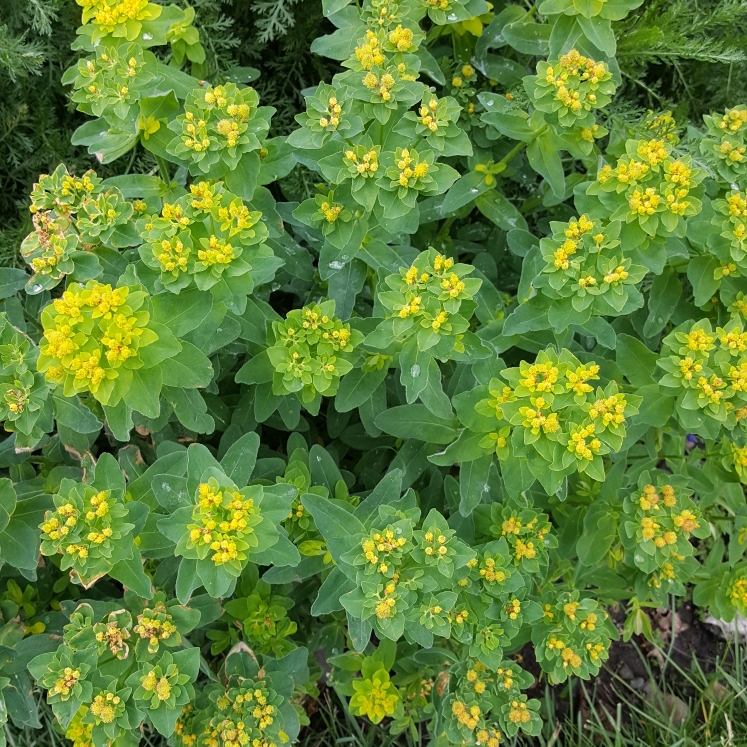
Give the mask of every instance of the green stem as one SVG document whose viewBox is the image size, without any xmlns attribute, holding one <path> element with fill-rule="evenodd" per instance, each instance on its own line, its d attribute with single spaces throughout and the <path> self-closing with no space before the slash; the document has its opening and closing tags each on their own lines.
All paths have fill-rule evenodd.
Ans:
<svg viewBox="0 0 747 747">
<path fill-rule="evenodd" d="M 520 142 L 505 155 L 497 164 L 502 164 L 507 165 L 514 156 L 515 156 L 528 146 L 528 142 Z"/>
<path fill-rule="evenodd" d="M 163 157 L 156 155 L 155 158 L 161 178 L 167 185 L 171 182 L 168 165 L 166 161 Z"/>
</svg>

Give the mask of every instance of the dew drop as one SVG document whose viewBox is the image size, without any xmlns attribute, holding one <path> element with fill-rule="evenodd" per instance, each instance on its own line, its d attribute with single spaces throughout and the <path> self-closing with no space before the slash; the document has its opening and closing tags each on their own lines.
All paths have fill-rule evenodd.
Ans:
<svg viewBox="0 0 747 747">
<path fill-rule="evenodd" d="M 38 284 L 34 285 L 33 288 L 32 287 L 33 293 L 38 293 L 42 291 L 43 289 L 42 285 Z"/>
<path fill-rule="evenodd" d="M 479 193 L 477 188 L 473 188 L 469 191 L 473 194 Z"/>
<path fill-rule="evenodd" d="M 162 484 L 162 488 L 166 493 L 170 493 L 172 489 L 171 490 L 171 486 L 168 483 L 164 482 Z"/>
<path fill-rule="evenodd" d="M 153 39 L 153 35 L 149 33 L 144 33 L 142 37 L 144 41 L 149 41 Z"/>
<path fill-rule="evenodd" d="M 344 263 L 336 260 L 329 263 L 329 267 L 332 269 L 337 270 L 341 269 L 344 267 Z"/>
<path fill-rule="evenodd" d="M 456 14 L 452 14 L 454 13 L 450 14 L 449 13 L 448 20 L 453 22 L 457 20 L 457 18 Z"/>
<path fill-rule="evenodd" d="M 411 367 L 410 372 L 410 376 L 414 379 L 418 378 L 421 372 L 421 368 L 419 364 L 415 364 Z"/>
<path fill-rule="evenodd" d="M 489 100 L 486 102 L 487 106 L 493 106 L 494 104 L 495 103 L 491 100 Z"/>
</svg>

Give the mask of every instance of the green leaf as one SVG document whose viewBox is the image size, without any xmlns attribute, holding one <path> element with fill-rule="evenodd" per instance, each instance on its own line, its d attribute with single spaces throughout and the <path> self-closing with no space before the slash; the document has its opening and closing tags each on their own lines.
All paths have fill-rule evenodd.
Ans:
<svg viewBox="0 0 747 747">
<path fill-rule="evenodd" d="M 398 438 L 413 439 L 439 444 L 448 444 L 456 437 L 457 425 L 455 418 L 446 419 L 438 417 L 432 413 L 423 404 L 411 404 L 393 407 L 379 414 L 375 420 L 375 425 L 383 431 Z"/>
<path fill-rule="evenodd" d="M 459 478 L 460 490 L 460 496 L 459 511 L 462 516 L 469 516 L 490 492 L 490 486 L 488 478 L 493 458 L 492 453 L 461 465 Z"/>
<path fill-rule="evenodd" d="M 388 370 L 387 365 L 372 371 L 364 371 L 359 368 L 352 370 L 342 378 L 335 399 L 335 409 L 342 413 L 348 412 L 358 407 L 368 400 L 386 377 Z"/>
<path fill-rule="evenodd" d="M 653 383 L 653 376 L 658 356 L 647 348 L 637 339 L 625 334 L 617 335 L 616 359 L 618 366 L 630 383 L 636 386 L 645 386 Z"/>
<path fill-rule="evenodd" d="M 160 410 L 160 394 L 162 386 L 162 376 L 160 367 L 155 367 L 150 369 L 137 369 L 133 370 L 131 385 L 125 396 L 124 400 L 128 406 L 148 417 L 154 418 L 158 417 Z"/>
<path fill-rule="evenodd" d="M 672 315 L 681 295 L 682 285 L 675 271 L 670 267 L 665 267 L 663 273 L 655 277 L 650 290 L 648 304 L 649 313 L 643 328 L 644 334 L 649 339 L 662 331 Z"/>
<path fill-rule="evenodd" d="M 178 295 L 168 292 L 164 292 L 152 297 L 153 311 L 154 320 L 168 327 L 178 337 L 182 337 L 188 332 L 198 327 L 203 320 L 208 316 L 213 304 L 212 294 L 193 288 L 181 291 Z"/>
<path fill-rule="evenodd" d="M 7 527 L 11 516 L 15 509 L 17 500 L 16 493 L 11 480 L 8 478 L 0 478 L 0 532 L 4 531 Z"/>
<path fill-rule="evenodd" d="M 143 560 L 139 550 L 134 547 L 133 557 L 129 559 L 120 561 L 112 566 L 108 574 L 116 580 L 120 581 L 126 588 L 131 590 L 144 599 L 151 599 L 153 595 L 151 581 L 145 573 L 143 569 Z"/>
<path fill-rule="evenodd" d="M 82 404 L 77 396 L 71 397 L 63 396 L 60 389 L 55 389 L 52 394 L 52 401 L 54 416 L 57 422 L 79 433 L 94 433 L 99 431 L 103 425 L 87 406 Z"/>
<path fill-rule="evenodd" d="M 552 28 L 552 24 L 540 24 L 528 22 L 518 22 L 505 25 L 502 35 L 506 43 L 521 53 L 536 56 L 547 56 L 549 51 L 549 41 Z"/>
<path fill-rule="evenodd" d="M 185 341 L 181 342 L 182 350 L 175 355 L 164 360 L 160 365 L 164 386 L 176 386 L 184 388 L 203 388 L 209 386 L 213 377 L 213 368 L 207 356 L 195 346 Z"/>
<path fill-rule="evenodd" d="M 502 194 L 495 189 L 483 195 L 478 196 L 475 202 L 478 209 L 483 215 L 505 231 L 508 231 L 519 228 L 527 231 L 527 225 L 526 221 L 513 204 Z"/>
<path fill-rule="evenodd" d="M 713 297 L 717 290 L 720 282 L 714 277 L 714 273 L 719 266 L 719 261 L 711 254 L 692 258 L 688 264 L 687 273 L 688 278 L 693 288 L 695 306 L 701 306 L 705 304 Z"/>
<path fill-rule="evenodd" d="M 255 466 L 258 451 L 260 444 L 260 439 L 257 433 L 251 432 L 243 435 L 231 445 L 221 460 L 221 465 L 226 475 L 230 479 L 240 488 L 248 484 Z"/>
<path fill-rule="evenodd" d="M 8 267 L 4 267 L 0 279 L 0 299 L 9 298 L 24 287 L 29 279 L 29 275 L 24 270 Z"/>
<path fill-rule="evenodd" d="M 350 505 L 341 501 L 326 498 L 306 492 L 301 498 L 303 506 L 310 512 L 318 529 L 326 539 L 344 538 L 356 534 L 361 534 L 365 532 L 364 526 L 353 514 L 349 509 Z"/>
<path fill-rule="evenodd" d="M 552 130 L 548 129 L 538 135 L 529 144 L 527 148 L 527 154 L 529 162 L 533 169 L 546 179 L 556 197 L 562 199 L 565 194 L 565 178 L 563 166 L 560 156 L 559 144 Z"/>
<path fill-rule="evenodd" d="M 329 489 L 330 495 L 334 495 L 335 486 L 339 481 L 343 479 L 339 469 L 329 452 L 317 444 L 314 444 L 311 448 L 309 454 L 309 467 L 313 485 L 321 485 Z"/>
</svg>

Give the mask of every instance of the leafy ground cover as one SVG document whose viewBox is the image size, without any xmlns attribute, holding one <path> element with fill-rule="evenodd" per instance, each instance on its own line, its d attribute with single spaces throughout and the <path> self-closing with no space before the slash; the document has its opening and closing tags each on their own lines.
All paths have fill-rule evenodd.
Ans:
<svg viewBox="0 0 747 747">
<path fill-rule="evenodd" d="M 505 744 L 738 744 L 744 739 L 743 644 L 732 634 L 723 642 L 703 622 L 727 628 L 747 615 L 747 330 L 747 106 L 743 103 L 745 9 L 741 3 L 620 0 L 545 0 L 537 4 L 442 0 L 171 5 L 137 0 L 79 0 L 77 6 L 46 1 L 9 7 L 0 31 L 9 190 L 4 195 L 6 261 L 0 282 L 0 506 L 1 720 L 13 745 L 72 740 L 76 747 L 168 743 L 176 747 L 274 747 L 295 742 L 424 742 L 495 747 Z"/>
</svg>

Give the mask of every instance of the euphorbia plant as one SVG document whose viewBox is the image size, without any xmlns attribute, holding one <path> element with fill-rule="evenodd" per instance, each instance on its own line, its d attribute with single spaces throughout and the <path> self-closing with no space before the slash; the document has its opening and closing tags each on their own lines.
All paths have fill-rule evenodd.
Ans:
<svg viewBox="0 0 747 747">
<path fill-rule="evenodd" d="M 331 667 L 326 680 L 353 714 L 418 739 L 426 728 L 437 742 L 496 747 L 518 734 L 541 733 L 540 705 L 518 653 L 532 646 L 540 677 L 552 684 L 597 676 L 617 635 L 607 607 L 628 604 L 627 636 L 648 608 L 692 592 L 695 603 L 728 621 L 747 607 L 746 394 L 746 108 L 712 114 L 681 138 L 670 112 L 652 112 L 632 121 L 607 109 L 623 83 L 615 56 L 615 24 L 641 4 L 638 0 L 545 0 L 532 9 L 453 0 L 322 4 L 335 31 L 314 41 L 313 50 L 342 64 L 330 80 L 306 91 L 291 135 L 270 137 L 273 109 L 253 89 L 209 70 L 190 8 L 108 0 L 81 0 L 83 24 L 74 47 L 82 57 L 64 76 L 79 110 L 90 118 L 74 135 L 114 176 L 58 168 L 40 177 L 31 194 L 32 231 L 19 249 L 32 274 L 9 274 L 0 311 L 0 411 L 8 436 L 0 444 L 0 548 L 7 675 L 0 678 L 11 720 L 18 726 L 37 725 L 29 672 L 65 733 L 79 745 L 135 744 L 146 722 L 179 747 L 275 747 L 295 740 L 308 716 L 296 703 L 318 694 L 318 657 Z M 298 164 L 310 188 L 289 200 L 286 176 Z"/>
</svg>

